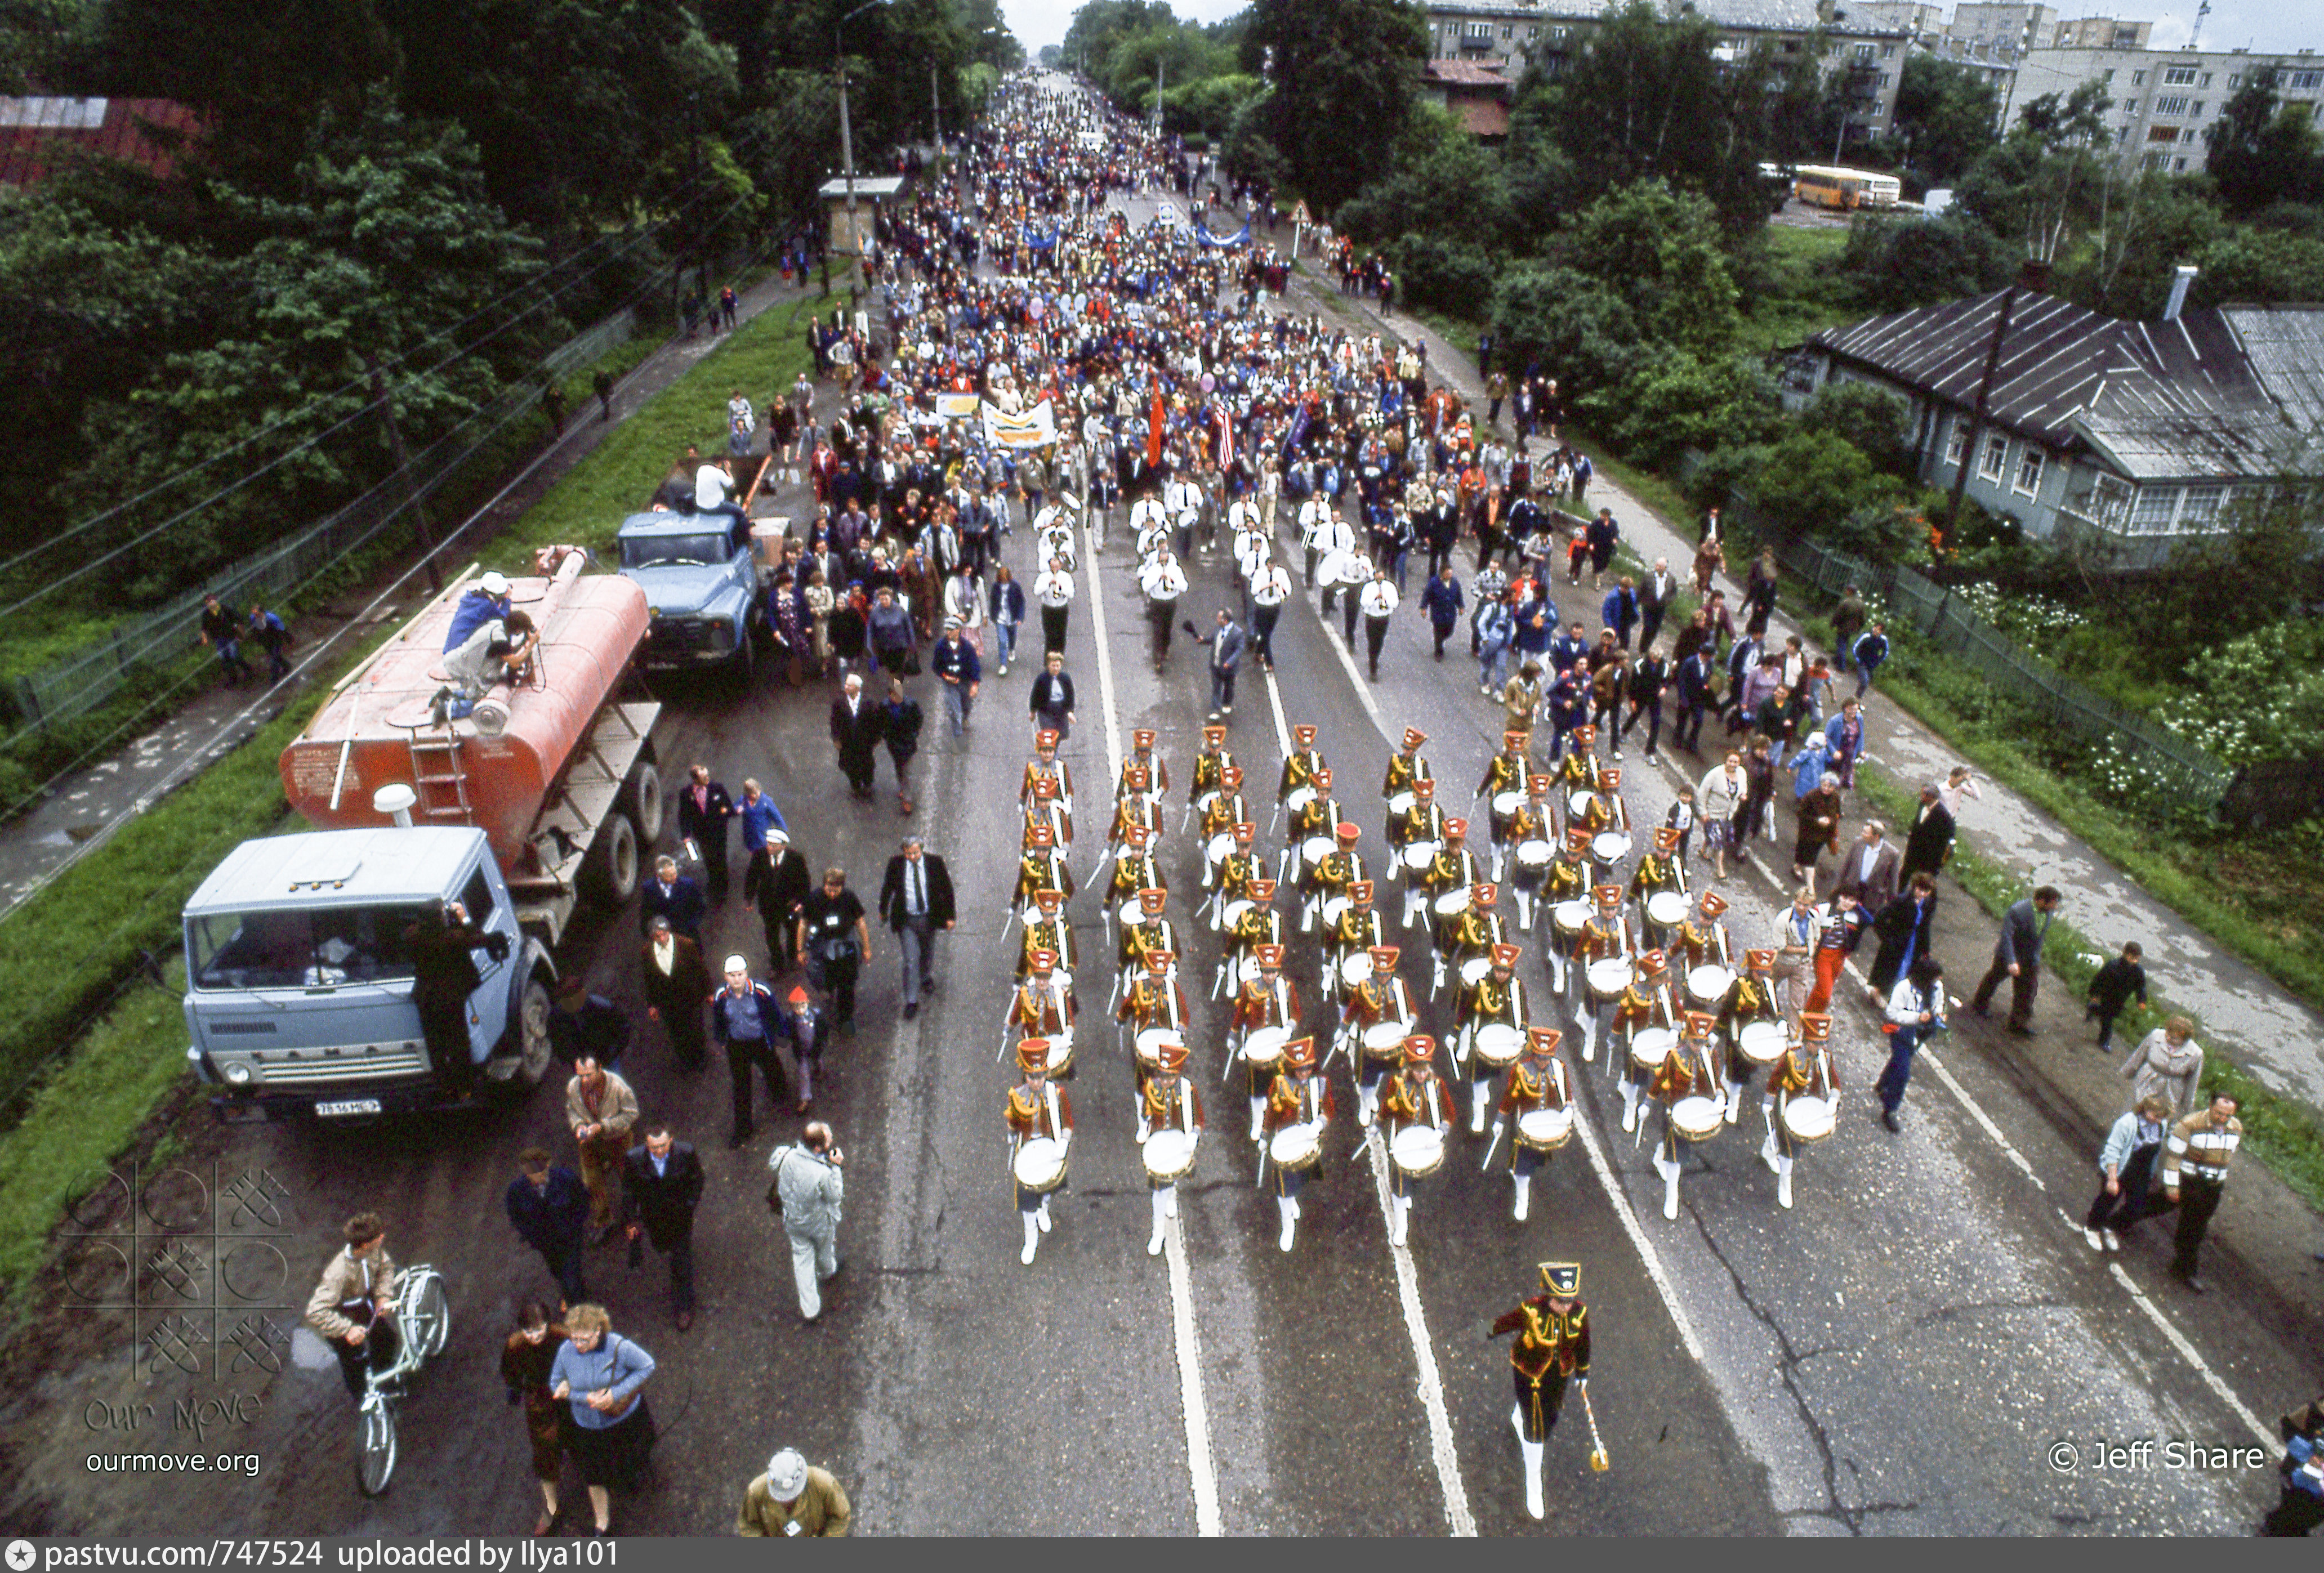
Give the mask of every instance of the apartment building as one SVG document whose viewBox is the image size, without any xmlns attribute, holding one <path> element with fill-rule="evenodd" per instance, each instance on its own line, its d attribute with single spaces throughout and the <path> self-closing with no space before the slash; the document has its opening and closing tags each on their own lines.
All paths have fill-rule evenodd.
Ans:
<svg viewBox="0 0 2324 1573">
<path fill-rule="evenodd" d="M 2116 18 L 2081 18 L 2057 22 L 2047 41 L 2048 47 L 2062 49 L 2083 48 L 2143 51 L 2148 47 L 2153 23 L 2150 21 L 2126 21 Z"/>
<path fill-rule="evenodd" d="M 1964 0 L 1956 8 L 1945 31 L 1948 37 L 1973 49 L 1981 44 L 1994 57 L 2006 60 L 2051 41 L 2058 21 L 2056 7 L 2043 5 L 1981 3 L 1978 0 Z"/>
<path fill-rule="evenodd" d="M 2106 119 L 2125 174 L 2143 168 L 2183 174 L 2202 170 L 2207 152 L 2205 133 L 2236 91 L 2262 73 L 2273 70 L 2278 94 L 2284 100 L 2324 108 L 2324 64 L 2310 49 L 2287 54 L 2237 50 L 2053 48 L 2029 51 L 2019 62 L 2003 118 L 2011 123 L 2024 102 L 2044 94 L 2069 95 L 2086 81 L 2101 80 L 2110 90 Z"/>
</svg>

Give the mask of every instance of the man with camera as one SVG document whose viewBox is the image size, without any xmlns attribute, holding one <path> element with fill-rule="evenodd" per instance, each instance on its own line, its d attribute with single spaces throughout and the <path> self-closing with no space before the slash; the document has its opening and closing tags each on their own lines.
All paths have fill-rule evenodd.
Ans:
<svg viewBox="0 0 2324 1573">
<path fill-rule="evenodd" d="M 770 1209 L 781 1217 L 788 1240 L 803 1322 L 810 1327 L 819 1321 L 823 1311 L 819 1285 L 835 1276 L 844 1265 L 835 1248 L 844 1196 L 843 1167 L 845 1158 L 827 1124 L 812 1120 L 804 1128 L 800 1143 L 776 1147 L 769 1159 L 773 1176 L 767 1197 Z"/>
</svg>

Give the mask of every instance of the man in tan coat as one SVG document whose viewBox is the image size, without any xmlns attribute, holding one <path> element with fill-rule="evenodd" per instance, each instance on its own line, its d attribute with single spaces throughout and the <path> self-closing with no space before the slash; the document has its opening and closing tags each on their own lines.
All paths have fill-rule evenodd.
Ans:
<svg viewBox="0 0 2324 1573">
<path fill-rule="evenodd" d="M 807 1466 L 798 1451 L 787 1448 L 772 1456 L 766 1472 L 750 1483 L 736 1524 L 736 1534 L 749 1539 L 792 1536 L 842 1537 L 848 1535 L 852 1515 L 848 1498 L 835 1476 L 822 1468 Z"/>
<path fill-rule="evenodd" d="M 383 1369 L 393 1363 L 397 1350 L 397 1325 L 389 1318 L 399 1273 L 384 1245 L 386 1228 L 375 1213 L 364 1212 L 349 1219 L 344 1229 L 345 1247 L 327 1262 L 303 1314 L 305 1322 L 332 1345 L 350 1395 L 361 1400 L 365 1387 L 366 1368 Z"/>
<path fill-rule="evenodd" d="M 590 1227 L 602 1244 L 616 1229 L 612 1186 L 631 1145 L 630 1133 L 640 1115 L 640 1107 L 632 1089 L 620 1075 L 603 1069 L 595 1058 L 585 1054 L 575 1062 L 576 1074 L 569 1080 L 566 1093 L 566 1117 L 576 1138 L 581 1175 L 591 1198 Z"/>
</svg>

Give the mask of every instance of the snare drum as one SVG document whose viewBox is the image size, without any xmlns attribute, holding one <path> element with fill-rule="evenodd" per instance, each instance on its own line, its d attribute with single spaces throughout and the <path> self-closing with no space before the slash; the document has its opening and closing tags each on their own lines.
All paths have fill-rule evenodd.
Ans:
<svg viewBox="0 0 2324 1573">
<path fill-rule="evenodd" d="M 1831 1135 L 1836 1126 L 1836 1105 L 1830 1099 L 1806 1097 L 1786 1099 L 1783 1117 L 1785 1131 L 1792 1140 L 1803 1145 L 1817 1142 Z"/>
<path fill-rule="evenodd" d="M 1041 921 L 1041 915 L 1038 906 L 1028 906 L 1019 915 L 1020 923 L 1028 929 Z"/>
<path fill-rule="evenodd" d="M 1691 1096 L 1678 1099 L 1669 1107 L 1668 1117 L 1671 1128 L 1680 1138 L 1692 1143 L 1704 1142 L 1720 1130 L 1724 1124 L 1720 1105 L 1717 1100 L 1705 1097 Z"/>
<path fill-rule="evenodd" d="M 1307 838 L 1300 843 L 1299 854 L 1303 868 L 1313 868 L 1335 850 L 1335 843 L 1332 837 L 1324 834 Z"/>
<path fill-rule="evenodd" d="M 1279 1169 L 1302 1172 L 1320 1163 L 1322 1127 L 1321 1123 L 1301 1123 L 1285 1127 L 1274 1133 L 1269 1145 L 1269 1156 Z"/>
<path fill-rule="evenodd" d="M 1490 808 L 1493 814 L 1505 818 L 1525 804 L 1525 794 L 1517 790 L 1506 790 L 1494 795 L 1490 802 Z"/>
<path fill-rule="evenodd" d="M 1387 801 L 1387 812 L 1391 817 L 1400 815 L 1410 810 L 1416 803 L 1416 794 L 1408 789 L 1391 796 Z"/>
<path fill-rule="evenodd" d="M 1248 898 L 1239 898 L 1227 904 L 1221 915 L 1220 925 L 1222 930 L 1231 931 L 1243 916 L 1252 909 L 1253 903 Z"/>
<path fill-rule="evenodd" d="M 1359 986 L 1371 976 L 1372 970 L 1369 953 L 1362 950 L 1357 950 L 1342 957 L 1337 967 L 1342 984 L 1351 989 Z"/>
<path fill-rule="evenodd" d="M 1634 973 L 1633 964 L 1628 960 L 1617 957 L 1591 961 L 1585 970 L 1584 980 L 1594 1006 L 1610 1005 L 1631 982 Z"/>
<path fill-rule="evenodd" d="M 1690 969 L 1687 975 L 1686 987 L 1689 999 L 1704 1007 L 1715 1007 L 1723 1002 L 1735 981 L 1735 975 L 1731 970 L 1713 963 Z"/>
<path fill-rule="evenodd" d="M 1738 1049 L 1742 1057 L 1755 1065 L 1770 1065 L 1784 1055 L 1787 1045 L 1787 1034 L 1782 1023 L 1771 1021 L 1753 1021 L 1743 1026 L 1738 1036 Z"/>
<path fill-rule="evenodd" d="M 1599 832 L 1591 841 L 1591 856 L 1597 863 L 1610 866 L 1627 859 L 1632 849 L 1631 837 L 1626 832 L 1609 830 Z"/>
<path fill-rule="evenodd" d="M 1172 1028 L 1157 1026 L 1140 1030 L 1135 1041 L 1135 1052 L 1139 1061 L 1151 1068 L 1159 1068 L 1159 1049 L 1166 1044 L 1185 1046 L 1182 1034 Z"/>
<path fill-rule="evenodd" d="M 1036 1136 L 1021 1142 L 1012 1161 L 1012 1172 L 1018 1186 L 1036 1193 L 1052 1191 L 1064 1182 L 1065 1175 L 1065 1148 L 1062 1143 L 1052 1137 Z"/>
<path fill-rule="evenodd" d="M 1165 1182 L 1176 1182 L 1190 1172 L 1194 1162 L 1195 1144 L 1194 1136 L 1182 1129 L 1171 1128 L 1151 1132 L 1141 1149 L 1143 1161 L 1150 1180 Z"/>
<path fill-rule="evenodd" d="M 1247 954 L 1235 963 L 1235 981 L 1239 986 L 1259 981 L 1262 976 L 1263 970 L 1256 955 Z"/>
<path fill-rule="evenodd" d="M 1134 926 L 1142 920 L 1142 909 L 1139 900 L 1134 897 L 1124 902 L 1119 910 L 1118 916 L 1121 924 L 1126 928 Z"/>
<path fill-rule="evenodd" d="M 1484 1063 L 1496 1069 L 1504 1069 L 1517 1061 L 1525 1050 L 1525 1036 L 1519 1030 L 1502 1023 L 1491 1023 L 1477 1028 L 1472 1045 L 1475 1056 Z"/>
<path fill-rule="evenodd" d="M 1296 814 L 1316 799 L 1316 790 L 1312 785 L 1304 785 L 1291 791 L 1284 800 L 1285 809 Z"/>
<path fill-rule="evenodd" d="M 1539 1108 L 1526 1111 L 1517 1118 L 1515 1138 L 1518 1145 L 1542 1152 L 1554 1151 L 1571 1139 L 1574 1117 L 1570 1109 Z"/>
<path fill-rule="evenodd" d="M 1432 903 L 1432 909 L 1437 917 L 1446 919 L 1456 917 L 1469 910 L 1471 900 L 1471 891 L 1465 888 L 1444 892 L 1434 897 Z"/>
<path fill-rule="evenodd" d="M 1667 1027 L 1648 1027 L 1637 1031 L 1633 1036 L 1629 1051 L 1630 1062 L 1642 1072 L 1650 1074 L 1661 1065 L 1676 1044 L 1679 1036 L 1674 1029 Z"/>
<path fill-rule="evenodd" d="M 1257 1069 L 1271 1068 L 1280 1062 L 1285 1046 L 1289 1039 L 1289 1029 L 1283 1026 L 1268 1026 L 1256 1029 L 1250 1034 L 1241 1049 L 1242 1057 Z"/>
<path fill-rule="evenodd" d="M 1397 855 L 1405 868 L 1414 873 L 1425 871 L 1434 861 L 1442 849 L 1441 842 L 1433 841 L 1410 842 Z"/>
<path fill-rule="evenodd" d="M 1647 897 L 1646 912 L 1648 921 L 1660 928 L 1674 929 L 1684 923 L 1688 910 L 1686 899 L 1683 894 L 1670 890 L 1656 890 Z"/>
<path fill-rule="evenodd" d="M 1366 1057 L 1378 1060 L 1396 1060 L 1400 1056 L 1403 1044 L 1409 1034 L 1409 1027 L 1401 1021 L 1382 1021 L 1368 1026 L 1362 1032 L 1362 1045 Z"/>
<path fill-rule="evenodd" d="M 1212 863 L 1222 862 L 1234 851 L 1234 838 L 1231 831 L 1222 831 L 1212 836 L 1205 845 L 1205 855 Z"/>
<path fill-rule="evenodd" d="M 1059 1077 L 1071 1066 L 1074 1053 L 1074 1028 L 1067 1027 L 1047 1035 L 1050 1045 L 1047 1065 L 1050 1077 Z"/>
<path fill-rule="evenodd" d="M 1464 986 L 1471 986 L 1480 981 L 1491 972 L 1492 960 L 1489 955 L 1469 957 L 1462 962 L 1460 968 L 1460 981 Z"/>
<path fill-rule="evenodd" d="M 1411 1180 L 1425 1177 L 1442 1168 L 1445 1154 L 1444 1137 L 1440 1130 L 1427 1125 L 1412 1125 L 1398 1130 L 1389 1144 L 1390 1156 L 1399 1172 Z"/>
<path fill-rule="evenodd" d="M 1545 869 L 1554 860 L 1554 850 L 1546 841 L 1534 840 L 1522 842 L 1516 848 L 1515 858 L 1520 869 L 1538 871 Z"/>
<path fill-rule="evenodd" d="M 1560 935 L 1570 939 L 1580 935 L 1588 921 L 1591 910 L 1588 902 L 1577 899 L 1558 902 L 1551 909 L 1552 924 Z"/>
<path fill-rule="evenodd" d="M 1569 795 L 1567 808 L 1569 823 L 1578 825 L 1586 820 L 1589 805 L 1592 795 L 1587 788 L 1577 788 Z"/>
<path fill-rule="evenodd" d="M 1343 894 L 1326 897 L 1321 905 L 1320 915 L 1326 927 L 1335 926 L 1340 919 L 1351 906 L 1351 898 Z"/>
</svg>

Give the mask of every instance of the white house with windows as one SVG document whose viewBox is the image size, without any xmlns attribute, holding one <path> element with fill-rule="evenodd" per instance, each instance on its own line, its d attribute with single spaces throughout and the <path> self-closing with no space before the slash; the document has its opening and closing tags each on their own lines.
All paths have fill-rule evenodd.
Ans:
<svg viewBox="0 0 2324 1573">
<path fill-rule="evenodd" d="M 1993 512 L 2015 518 L 2034 539 L 2093 534 L 2120 547 L 2134 562 L 2158 559 L 2177 538 L 2219 528 L 2227 506 L 2246 489 L 2277 486 L 2287 474 L 2314 475 L 2324 455 L 2324 305 L 2175 309 L 2194 271 L 2186 268 L 2163 319 L 2142 323 L 2107 317 L 2050 295 L 2017 291 L 1988 397 L 1987 422 L 1974 455 L 1968 453 L 1977 398 L 2005 291 L 1877 317 L 1821 333 L 1794 354 L 1785 382 L 1785 402 L 1798 409 L 1827 383 L 1859 380 L 1897 395 L 1906 405 L 1909 437 L 1924 483 L 1949 489 L 1965 462 L 1971 467 L 1966 492 Z"/>
</svg>

